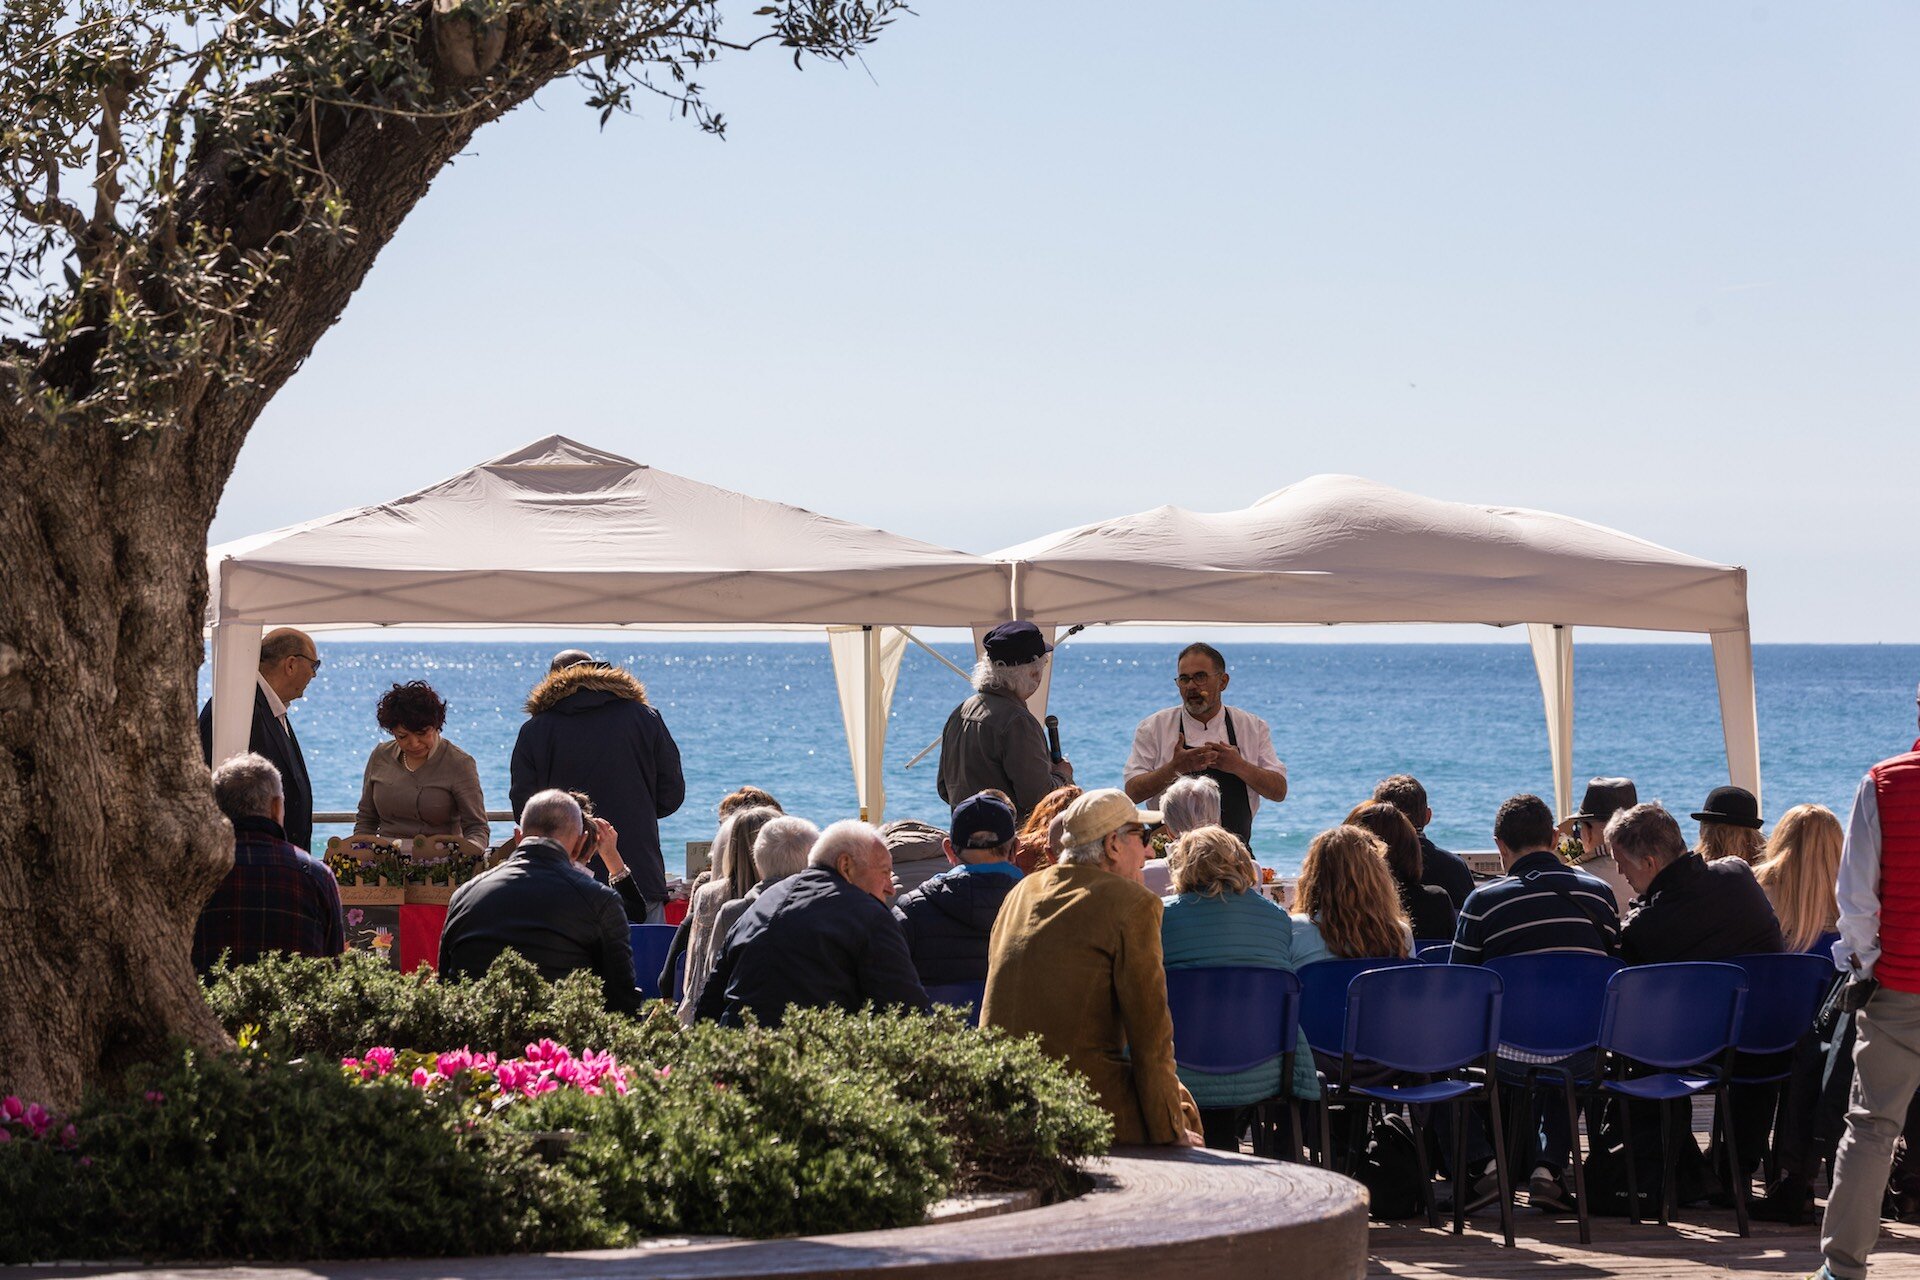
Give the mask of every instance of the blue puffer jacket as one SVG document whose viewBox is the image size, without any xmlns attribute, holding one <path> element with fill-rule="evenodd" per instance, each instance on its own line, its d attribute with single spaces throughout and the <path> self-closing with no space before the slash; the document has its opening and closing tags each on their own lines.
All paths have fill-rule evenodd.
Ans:
<svg viewBox="0 0 1920 1280">
<path fill-rule="evenodd" d="M 667 897 L 657 820 L 675 812 L 685 800 L 685 786 L 679 751 L 659 714 L 647 703 L 643 686 L 625 670 L 603 665 L 580 665 L 552 673 L 532 691 L 526 706 L 530 719 L 522 726 L 511 757 L 510 800 L 516 816 L 535 793 L 548 788 L 582 791 L 591 797 L 596 813 L 615 827 L 619 849 L 640 895 L 652 903 Z M 604 881 L 606 871 L 596 857 L 592 864 L 596 877 Z"/>
<path fill-rule="evenodd" d="M 989 937 L 1003 900 L 1023 877 L 1010 862 L 956 866 L 898 898 L 893 910 L 902 928 L 916 969 L 924 985 L 930 986 L 985 981 L 988 968 Z"/>
</svg>

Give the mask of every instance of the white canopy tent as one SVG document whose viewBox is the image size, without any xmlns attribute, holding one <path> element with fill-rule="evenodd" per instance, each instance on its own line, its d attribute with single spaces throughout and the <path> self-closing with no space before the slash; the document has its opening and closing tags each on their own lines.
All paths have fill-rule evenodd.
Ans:
<svg viewBox="0 0 1920 1280">
<path fill-rule="evenodd" d="M 1559 814 L 1572 811 L 1572 628 L 1581 625 L 1708 634 L 1714 654 L 1730 780 L 1760 795 L 1760 773 L 1745 570 L 1691 557 L 1611 529 L 1541 511 L 1438 501 L 1351 476 L 1322 475 L 1302 480 L 1236 512 L 1200 513 L 1169 506 L 1070 529 L 992 553 L 1012 566 L 1013 615 L 1050 627 L 1073 623 L 1234 624 L 1460 623 L 1527 625 L 1545 702 Z"/>
<path fill-rule="evenodd" d="M 622 627 L 656 629 L 828 629 L 860 805 L 876 821 L 885 809 L 881 768 L 889 704 L 910 626 L 972 628 L 1004 618 L 1009 596 L 1008 569 L 985 559 L 686 479 L 553 435 L 396 501 L 340 513 L 209 549 L 215 760 L 246 750 L 260 641 L 268 626 Z"/>
</svg>

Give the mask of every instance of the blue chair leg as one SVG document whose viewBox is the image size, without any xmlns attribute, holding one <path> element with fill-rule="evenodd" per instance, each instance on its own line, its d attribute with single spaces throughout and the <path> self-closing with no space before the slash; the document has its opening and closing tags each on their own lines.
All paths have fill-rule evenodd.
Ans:
<svg viewBox="0 0 1920 1280">
<path fill-rule="evenodd" d="M 1631 1222 L 1636 1225 L 1640 1224 L 1640 1201 L 1637 1184 L 1637 1152 L 1633 1129 L 1632 1109 L 1623 1095 L 1615 1095 L 1620 1108 L 1626 1152 L 1628 1195 L 1628 1215 Z"/>
<path fill-rule="evenodd" d="M 1716 1114 L 1719 1118 L 1724 1149 L 1727 1153 L 1729 1182 L 1734 1202 L 1738 1232 L 1743 1238 L 1749 1234 L 1746 1178 L 1742 1172 L 1732 1124 L 1730 1091 L 1723 1085 L 1716 1090 Z"/>
<path fill-rule="evenodd" d="M 1659 1224 L 1663 1226 L 1669 1226 L 1676 1206 L 1675 1161 L 1671 1138 L 1673 1108 L 1668 1102 L 1663 1101 L 1659 1104 L 1662 1178 Z"/>
<path fill-rule="evenodd" d="M 1563 1076 L 1564 1101 L 1567 1112 L 1569 1141 L 1569 1157 L 1572 1167 L 1576 1211 L 1580 1243 L 1591 1244 L 1591 1230 L 1580 1144 L 1579 1108 L 1570 1072 Z"/>
<path fill-rule="evenodd" d="M 1496 1164 L 1496 1178 L 1500 1199 L 1502 1231 L 1506 1247 L 1514 1248 L 1513 1203 L 1513 1192 L 1503 1139 L 1497 1081 L 1494 1064 L 1490 1059 L 1487 1065 L 1487 1081 L 1488 1109 L 1493 1130 L 1492 1141 Z"/>
<path fill-rule="evenodd" d="M 1455 1149 L 1453 1155 L 1453 1218 L 1452 1229 L 1455 1235 L 1464 1234 L 1465 1204 L 1472 1191 L 1473 1181 L 1467 1176 L 1466 1161 L 1467 1142 L 1466 1137 L 1467 1120 L 1463 1100 L 1456 1098 L 1451 1104 L 1455 1133 Z"/>
<path fill-rule="evenodd" d="M 1423 1200 L 1430 1228 L 1438 1226 L 1437 1207 L 1434 1197 L 1432 1175 L 1427 1148 L 1427 1133 L 1416 1108 L 1408 1106 L 1407 1113 L 1416 1149 L 1416 1157 Z"/>
</svg>

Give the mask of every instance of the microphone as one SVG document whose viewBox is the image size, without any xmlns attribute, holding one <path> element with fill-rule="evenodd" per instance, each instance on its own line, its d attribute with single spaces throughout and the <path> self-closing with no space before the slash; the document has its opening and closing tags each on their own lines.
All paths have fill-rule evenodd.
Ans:
<svg viewBox="0 0 1920 1280">
<path fill-rule="evenodd" d="M 1058 763 L 1064 760 L 1059 731 L 1059 718 L 1055 715 L 1049 714 L 1044 721 L 1048 739 L 1050 758 L 1052 762 Z"/>
</svg>

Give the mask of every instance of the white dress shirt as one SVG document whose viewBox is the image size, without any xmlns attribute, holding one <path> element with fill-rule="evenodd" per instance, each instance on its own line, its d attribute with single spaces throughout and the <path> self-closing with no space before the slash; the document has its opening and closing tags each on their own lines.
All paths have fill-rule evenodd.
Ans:
<svg viewBox="0 0 1920 1280">
<path fill-rule="evenodd" d="M 1879 955 L 1880 911 L 1879 891 L 1882 837 L 1874 780 L 1870 773 L 1859 783 L 1848 822 L 1836 887 L 1839 938 L 1832 947 L 1833 962 L 1842 970 L 1851 970 L 1850 958 L 1857 955 L 1862 976 L 1871 976 Z"/>
<path fill-rule="evenodd" d="M 265 696 L 271 711 L 284 729 L 290 729 L 288 721 L 288 708 L 264 677 L 256 673 L 258 686 Z"/>
<path fill-rule="evenodd" d="M 1211 720 L 1202 722 L 1189 715 L 1182 704 L 1147 716 L 1137 727 L 1132 750 L 1122 773 L 1126 782 L 1170 763 L 1183 733 L 1188 747 L 1228 741 L 1224 718 L 1230 713 L 1240 754 L 1253 766 L 1286 774 L 1285 765 L 1277 758 L 1268 724 L 1257 715 L 1224 705 Z M 1262 798 L 1249 786 L 1248 791 L 1250 814 L 1257 814 Z"/>
</svg>

